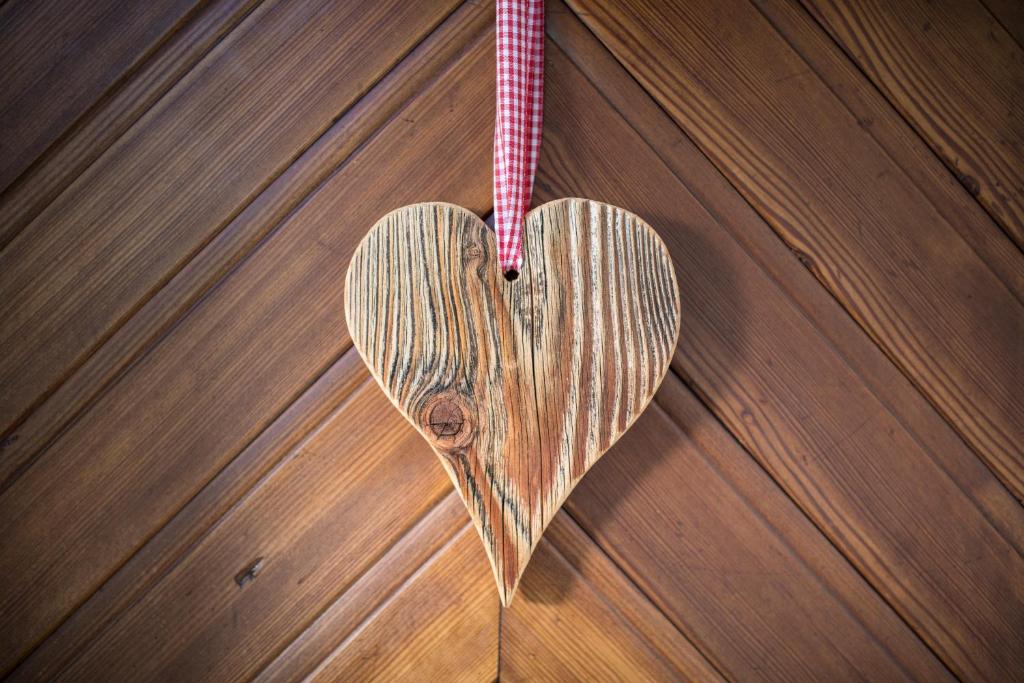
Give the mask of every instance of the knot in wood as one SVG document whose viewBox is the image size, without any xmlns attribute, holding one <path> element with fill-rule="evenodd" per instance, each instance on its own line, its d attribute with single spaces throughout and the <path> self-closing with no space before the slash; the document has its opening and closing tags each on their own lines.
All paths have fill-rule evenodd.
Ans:
<svg viewBox="0 0 1024 683">
<path fill-rule="evenodd" d="M 471 242 L 464 247 L 462 255 L 463 257 L 463 262 L 466 267 L 475 267 L 485 258 L 485 251 L 482 245 L 476 242 Z"/>
<path fill-rule="evenodd" d="M 454 390 L 446 389 L 430 397 L 420 410 L 417 421 L 426 437 L 430 440 L 436 451 L 445 457 L 450 458 L 461 452 L 472 443 L 475 435 L 474 410 L 468 399 Z"/>
<path fill-rule="evenodd" d="M 435 438 L 445 440 L 453 439 L 462 432 L 465 422 L 465 416 L 460 406 L 454 401 L 450 399 L 441 399 L 433 405 L 428 416 L 428 425 Z"/>
</svg>

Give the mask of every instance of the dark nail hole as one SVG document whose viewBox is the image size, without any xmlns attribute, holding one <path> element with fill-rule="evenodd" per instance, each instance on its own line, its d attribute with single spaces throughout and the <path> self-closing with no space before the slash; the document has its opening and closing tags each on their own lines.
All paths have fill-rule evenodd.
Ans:
<svg viewBox="0 0 1024 683">
<path fill-rule="evenodd" d="M 519 276 L 519 272 L 514 269 L 510 269 L 506 271 L 505 270 L 504 275 L 505 279 L 510 282 L 517 280 Z"/>
<path fill-rule="evenodd" d="M 255 579 L 262 569 L 265 558 L 259 557 L 247 567 L 234 576 L 234 580 L 240 589 L 249 582 Z"/>
</svg>

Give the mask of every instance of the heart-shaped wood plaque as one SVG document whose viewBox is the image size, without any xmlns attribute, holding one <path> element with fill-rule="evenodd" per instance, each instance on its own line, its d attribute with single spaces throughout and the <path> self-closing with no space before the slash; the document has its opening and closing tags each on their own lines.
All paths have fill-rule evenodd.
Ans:
<svg viewBox="0 0 1024 683">
<path fill-rule="evenodd" d="M 506 281 L 498 266 L 494 232 L 472 212 L 452 204 L 424 203 L 401 208 L 381 218 L 354 252 L 346 282 L 346 321 L 355 344 L 373 375 L 394 403 L 432 445 L 466 505 L 488 552 L 503 605 L 510 601 L 529 558 L 542 533 L 576 483 L 644 410 L 667 371 L 679 332 L 679 295 L 670 255 L 655 231 L 631 212 L 587 199 L 562 199 L 536 208 L 527 215 L 523 232 L 523 266 L 518 280 Z"/>
</svg>

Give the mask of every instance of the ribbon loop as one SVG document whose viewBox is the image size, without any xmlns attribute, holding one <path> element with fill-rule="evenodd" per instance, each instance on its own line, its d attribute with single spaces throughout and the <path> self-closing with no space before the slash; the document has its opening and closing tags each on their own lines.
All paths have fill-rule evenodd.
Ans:
<svg viewBox="0 0 1024 683">
<path fill-rule="evenodd" d="M 521 238 L 524 218 L 530 203 L 541 138 L 543 99 L 544 0 L 497 0 L 497 60 L 496 116 L 494 150 L 494 198 L 495 228 L 499 260 L 502 270 L 508 275 L 521 267 Z"/>
</svg>

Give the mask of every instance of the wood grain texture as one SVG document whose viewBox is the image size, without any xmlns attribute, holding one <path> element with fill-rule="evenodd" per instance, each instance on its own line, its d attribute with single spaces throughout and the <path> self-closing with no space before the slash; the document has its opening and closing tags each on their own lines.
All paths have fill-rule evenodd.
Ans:
<svg viewBox="0 0 1024 683">
<path fill-rule="evenodd" d="M 527 215 L 522 238 L 524 261 L 519 279 L 510 283 L 500 276 L 493 233 L 479 218 L 458 206 L 422 203 L 393 211 L 376 223 L 353 255 L 345 286 L 346 322 L 357 348 L 386 393 L 432 445 L 470 511 L 490 558 L 502 603 L 508 604 L 540 535 L 580 478 L 638 417 L 665 375 L 679 331 L 679 293 L 667 252 L 656 233 L 638 217 L 622 209 L 589 200 L 565 199 L 540 206 Z"/>
<path fill-rule="evenodd" d="M 0 593 L 0 662 L 6 670 L 78 605 L 225 466 L 350 346 L 339 299 L 346 265 L 367 226 L 395 205 L 429 197 L 446 197 L 476 211 L 486 211 L 491 197 L 491 119 L 486 93 L 493 81 L 492 35 L 483 34 L 437 81 L 438 86 L 422 92 L 283 221 L 249 258 L 242 262 L 45 450 L 33 465 L 0 498 L 0 584 L 10 588 Z"/>
<path fill-rule="evenodd" d="M 1016 0 L 984 0 L 983 4 L 991 14 L 1009 34 L 1013 36 L 1019 45 L 1024 47 L 1024 6 Z"/>
<path fill-rule="evenodd" d="M 1018 341 L 1024 333 L 1024 307 L 950 226 L 939 210 L 902 174 L 824 84 L 753 6 L 745 2 L 657 3 L 637 0 L 612 6 L 576 0 L 568 3 L 729 179 L 815 275 L 951 423 L 1018 498 L 1024 498 L 1024 392 L 1015 378 L 1024 373 L 1024 351 Z"/>
<path fill-rule="evenodd" d="M 857 376 L 869 396 L 884 406 L 948 477 L 960 483 L 979 510 L 1019 552 L 1024 552 L 1024 519 L 1019 502 L 995 479 L 988 468 L 973 454 L 965 442 L 825 289 L 700 151 L 567 7 L 563 12 L 549 12 L 547 25 L 554 41 L 608 102 L 619 117 L 630 125 L 682 185 L 693 200 L 684 204 L 688 218 L 702 226 L 700 217 L 727 231 L 811 323 L 813 328 Z M 1007 247 L 1018 254 L 1017 262 L 1007 261 L 1007 266 L 1020 267 L 1024 277 L 1024 258 L 1002 232 L 993 229 L 989 218 L 975 201 L 966 201 L 988 221 L 989 232 L 1002 238 Z M 692 241 L 701 233 L 708 244 L 717 243 L 717 230 L 689 234 Z M 590 89 L 572 90 L 574 97 L 587 102 L 595 96 Z M 949 215 L 962 215 L 955 205 L 942 204 Z M 804 11 L 796 7 L 795 12 L 813 24 Z M 681 192 L 668 183 L 667 195 Z M 931 152 L 924 148 L 931 160 L 941 167 Z M 948 182 L 959 187 L 942 168 Z M 826 60 L 816 54 L 818 67 Z M 593 191 L 599 191 L 604 185 L 595 185 Z M 692 379 L 677 365 L 677 370 Z M 850 396 L 852 406 L 859 404 Z M 578 80 L 567 76 L 568 83 Z"/>
<path fill-rule="evenodd" d="M 77 259 L 53 266 L 39 282 L 92 287 L 73 315 L 106 320 L 101 334 L 47 338 L 38 354 L 75 359 L 52 371 L 57 382 L 0 436 L 0 671 L 16 680 L 139 678 L 301 680 L 311 673 L 325 680 L 576 678 L 713 678 L 744 680 L 1013 680 L 1022 669 L 1024 509 L 937 411 L 884 343 L 878 346 L 813 270 L 818 260 L 784 241 L 765 221 L 700 136 L 680 127 L 571 12 L 549 0 L 548 95 L 538 199 L 585 194 L 635 210 L 660 228 L 684 286 L 683 337 L 656 402 L 596 466 L 565 504 L 581 526 L 560 514 L 547 529 L 504 621 L 500 645 L 493 579 L 464 507 L 423 440 L 371 382 L 345 328 L 339 291 L 345 267 L 370 222 L 397 205 L 442 198 L 484 215 L 490 207 L 494 5 L 466 1 L 378 83 L 355 78 L 356 104 L 306 108 L 303 88 L 270 87 L 260 77 L 305 80 L 338 54 L 396 55 L 384 22 L 347 31 L 337 17 L 354 3 L 212 0 L 202 3 L 122 75 L 0 197 L 0 245 L 8 224 L 26 240 L 49 225 L 54 200 L 69 212 L 67 231 L 35 243 L 40 257 L 90 250 L 98 233 L 160 232 L 149 247 L 175 253 L 170 270 L 144 248 L 99 252 L 128 262 L 83 272 Z M 973 270 L 982 262 L 1019 302 L 1024 298 L 1022 253 L 798 0 L 753 0 L 762 22 L 741 2 L 715 14 L 696 4 L 700 22 L 626 31 L 642 46 L 657 46 L 669 32 L 677 50 L 694 29 L 712 36 L 695 75 L 668 60 L 666 69 L 685 75 L 683 96 L 734 126 L 720 101 L 756 93 L 739 119 L 752 130 L 782 103 L 788 108 L 751 136 L 771 152 L 780 137 L 823 128 L 839 142 L 802 150 L 810 160 L 839 148 L 846 153 L 828 185 L 801 167 L 786 177 L 805 183 L 794 198 L 787 184 L 775 189 L 785 207 L 833 201 L 842 188 L 851 222 L 859 203 L 919 219 L 889 226 L 937 242 L 924 258 L 884 262 L 895 282 L 938 278 L 935 316 L 953 278 L 964 276 L 974 303 L 989 282 Z M 247 148 L 265 173 L 245 191 L 232 169 L 213 175 L 199 194 L 227 193 L 219 208 L 189 214 L 194 188 L 171 196 L 172 230 L 130 218 L 173 177 L 146 182 L 133 164 L 108 162 L 128 137 L 136 154 L 165 150 L 172 167 L 216 167 L 241 142 L 227 134 L 191 151 L 147 139 L 178 106 L 195 126 L 267 118 L 306 131 L 264 158 Z M 102 224 L 76 232 L 72 223 L 87 197 L 121 174 L 137 176 L 118 211 L 84 212 Z M 159 270 L 114 293 L 126 307 L 113 317 L 103 300 L 108 283 L 137 268 Z M 757 179 L 775 180 L 779 159 L 758 147 Z M 61 47 L 60 36 L 37 21 L 38 52 Z M 799 56 L 794 61 L 758 28 L 768 22 Z M 983 0 L 1010 30 L 1015 4 Z M 953 344 L 975 344 L 962 327 L 946 322 Z M 30 0 L 0 0 L 0 13 L 32 9 Z M 291 131 L 261 131 L 258 143 L 276 144 Z M 839 272 L 856 289 L 860 271 Z M 222 99 L 245 113 L 221 113 Z M 381 488 L 403 492 L 393 503 Z"/>
<path fill-rule="evenodd" d="M 474 683 L 489 683 L 495 680 L 498 651 L 498 609 L 484 555 L 476 536 L 467 525 L 444 551 L 419 571 L 402 591 L 389 601 L 315 669 L 306 680 L 315 681 L 446 681 Z"/>
<path fill-rule="evenodd" d="M 166 524 L 162 527 L 24 660 L 10 675 L 11 680 L 25 681 L 52 680 L 97 636 L 158 583 L 240 500 L 281 462 L 294 455 L 295 448 L 326 421 L 362 385 L 370 381 L 370 376 L 353 348 L 322 375 L 280 416 L 225 467 Z"/>
<path fill-rule="evenodd" d="M 7 2 L 0 7 L 0 106 L 0 192 L 4 189 L 101 96 L 139 63 L 200 4 L 197 0 L 155 0 L 151 2 L 125 4 L 116 0 L 97 0 L 93 2 L 68 2 L 64 0 L 34 0 L 30 2 Z"/>
<path fill-rule="evenodd" d="M 674 681 L 678 680 L 719 681 L 724 679 L 704 657 L 646 597 L 642 595 L 563 510 L 552 520 L 523 579 L 519 599 L 501 615 L 502 645 L 500 681 Z"/>
<path fill-rule="evenodd" d="M 0 254 L 0 347 L 0 433 L 6 434 L 109 336 L 111 329 L 132 313 L 204 246 L 352 104 L 456 6 L 455 0 L 332 3 L 321 0 L 278 2 L 261 14 L 249 17 L 45 209 Z M 385 48 L 366 52 L 362 42 L 383 32 L 391 36 Z"/>
<path fill-rule="evenodd" d="M 491 25 L 491 13 L 481 5 L 463 5 L 344 115 L 249 204 L 157 292 L 115 330 L 94 353 L 78 367 L 6 438 L 0 451 L 0 490 L 6 488 L 75 417 L 184 315 L 294 210 L 318 185 L 339 168 L 362 143 L 406 105 L 429 82 L 448 71 L 456 57 Z"/>
<path fill-rule="evenodd" d="M 654 603 L 728 680 L 952 680 L 941 664 L 778 489 L 680 385 L 679 381 L 670 375 L 651 408 L 611 452 L 595 466 L 565 507 Z M 680 419 L 671 419 L 661 404 L 688 406 L 678 411 Z"/>
<path fill-rule="evenodd" d="M 933 435 L 915 433 L 932 424 L 918 404 L 894 409 L 891 405 L 904 391 L 898 372 L 871 369 L 881 354 L 846 316 L 836 315 L 837 303 L 827 296 L 802 303 L 795 297 L 813 281 L 808 274 L 756 259 L 735 233 L 774 234 L 733 192 L 723 194 L 722 183 L 699 153 L 675 152 L 689 145 L 681 131 L 660 140 L 656 151 L 676 161 L 679 177 L 554 45 L 549 45 L 544 146 L 537 181 L 538 201 L 577 191 L 615 203 L 625 202 L 667 228 L 664 236 L 689 304 L 683 307 L 683 335 L 673 366 L 738 440 L 829 540 L 824 546 L 808 546 L 800 562 L 831 561 L 825 548 L 837 548 L 885 600 L 873 603 L 874 616 L 858 616 L 859 623 L 891 626 L 876 639 L 890 649 L 905 621 L 955 672 L 971 671 L 977 677 L 1003 678 L 1020 667 L 1017 655 L 1021 625 L 1021 534 L 1024 512 L 981 462 L 946 432 Z M 692 587 L 674 570 L 687 565 L 664 560 L 641 544 L 652 559 L 632 578 L 653 577 L 650 589 L 676 601 Z M 664 518 L 661 495 L 648 495 L 609 547 L 623 545 L 630 538 L 646 539 L 658 528 L 641 520 Z M 723 662 L 742 662 L 751 648 L 769 648 L 770 656 L 790 657 L 785 648 L 768 645 L 738 626 L 722 632 Z M 913 676 L 928 679 L 939 676 L 913 635 L 903 634 L 899 668 L 929 672 Z M 820 608 L 811 605 L 792 625 L 766 627 L 758 610 L 753 620 L 771 632 L 797 633 Z M 610 476 L 606 501 L 621 498 L 622 476 Z M 863 583 L 856 598 L 843 600 L 840 610 L 868 604 Z M 786 534 L 787 544 L 799 547 L 806 521 Z M 693 613 L 693 604 L 679 603 L 680 618 Z M 883 619 L 887 602 L 900 616 Z M 870 382 L 857 375 L 859 366 L 871 371 Z M 780 254 L 763 246 L 757 258 Z M 706 639 L 687 633 L 705 651 Z M 771 604 L 796 608 L 789 598 Z M 638 453 L 660 452 L 647 444 Z M 725 607 L 707 613 L 734 614 Z M 717 628 L 717 617 L 709 617 L 709 628 Z M 666 535 L 665 549 L 678 541 Z M 780 670 L 805 666 L 795 661 Z M 658 469 L 654 482 L 669 474 Z M 581 486 L 595 479 L 597 467 Z M 681 519 L 707 517 L 695 512 Z M 612 515 L 595 514 L 599 523 Z M 741 633 L 751 641 L 734 641 Z"/>
<path fill-rule="evenodd" d="M 83 114 L 0 194 L 0 249 L 8 243 L 133 124 L 251 11 L 266 11 L 272 4 L 253 0 L 214 0 L 200 4 L 185 23 L 174 31 L 135 69 Z M 82 5 L 76 5 L 75 10 L 80 12 Z M 25 5 L 44 3 L 19 3 Z"/>
<path fill-rule="evenodd" d="M 307 627 L 310 621 L 353 585 L 451 492 L 427 445 L 404 422 L 373 383 L 366 383 L 334 412 L 220 519 L 158 583 L 96 637 L 61 675 L 71 680 L 248 680 Z M 487 617 L 496 626 L 497 604 L 492 592 L 483 594 L 493 607 L 486 613 L 464 607 L 473 620 Z M 481 565 L 478 572 L 466 571 L 451 580 L 488 576 L 478 549 L 472 555 Z M 457 604 L 461 592 L 454 591 L 447 596 Z"/>
<path fill-rule="evenodd" d="M 840 3 L 829 0 L 803 0 L 805 6 L 950 167 L 970 194 L 978 199 L 1020 247 L 1024 247 L 1024 114 L 1019 104 L 1024 94 L 1024 50 L 980 4 L 962 0 Z"/>
<path fill-rule="evenodd" d="M 338 659 L 353 635 L 406 590 L 419 588 L 416 577 L 440 555 L 450 551 L 451 541 L 463 531 L 470 531 L 470 521 L 461 500 L 454 490 L 449 489 L 449 494 L 389 549 L 383 557 L 340 595 L 253 680 L 263 683 L 303 680 L 327 659 Z M 470 616 L 487 624 L 497 618 L 494 601 L 480 605 L 478 613 Z M 486 570 L 478 567 L 471 570 L 473 576 L 483 576 L 484 590 L 491 592 L 490 579 Z M 494 650 L 488 641 L 480 653 L 469 654 L 469 658 L 478 661 Z M 446 647 L 430 652 L 417 653 L 422 657 L 431 654 L 444 658 L 450 657 L 451 651 Z M 460 649 L 472 647 L 472 643 L 462 643 L 451 637 L 444 644 Z M 384 642 L 400 640 L 395 634 L 378 632 Z M 424 602 L 431 603 L 431 597 L 419 595 Z M 390 453 L 379 453 L 380 457 L 395 457 Z M 420 628 L 403 622 L 404 628 Z"/>
<path fill-rule="evenodd" d="M 884 150 L 896 167 L 884 170 L 885 178 L 892 174 L 904 174 L 1003 282 L 1018 301 L 1024 301 L 1024 254 L 972 195 L 966 192 L 958 179 L 877 88 L 871 86 L 858 67 L 800 4 L 789 0 L 754 0 L 755 5 L 852 114 L 858 125 Z"/>
</svg>

